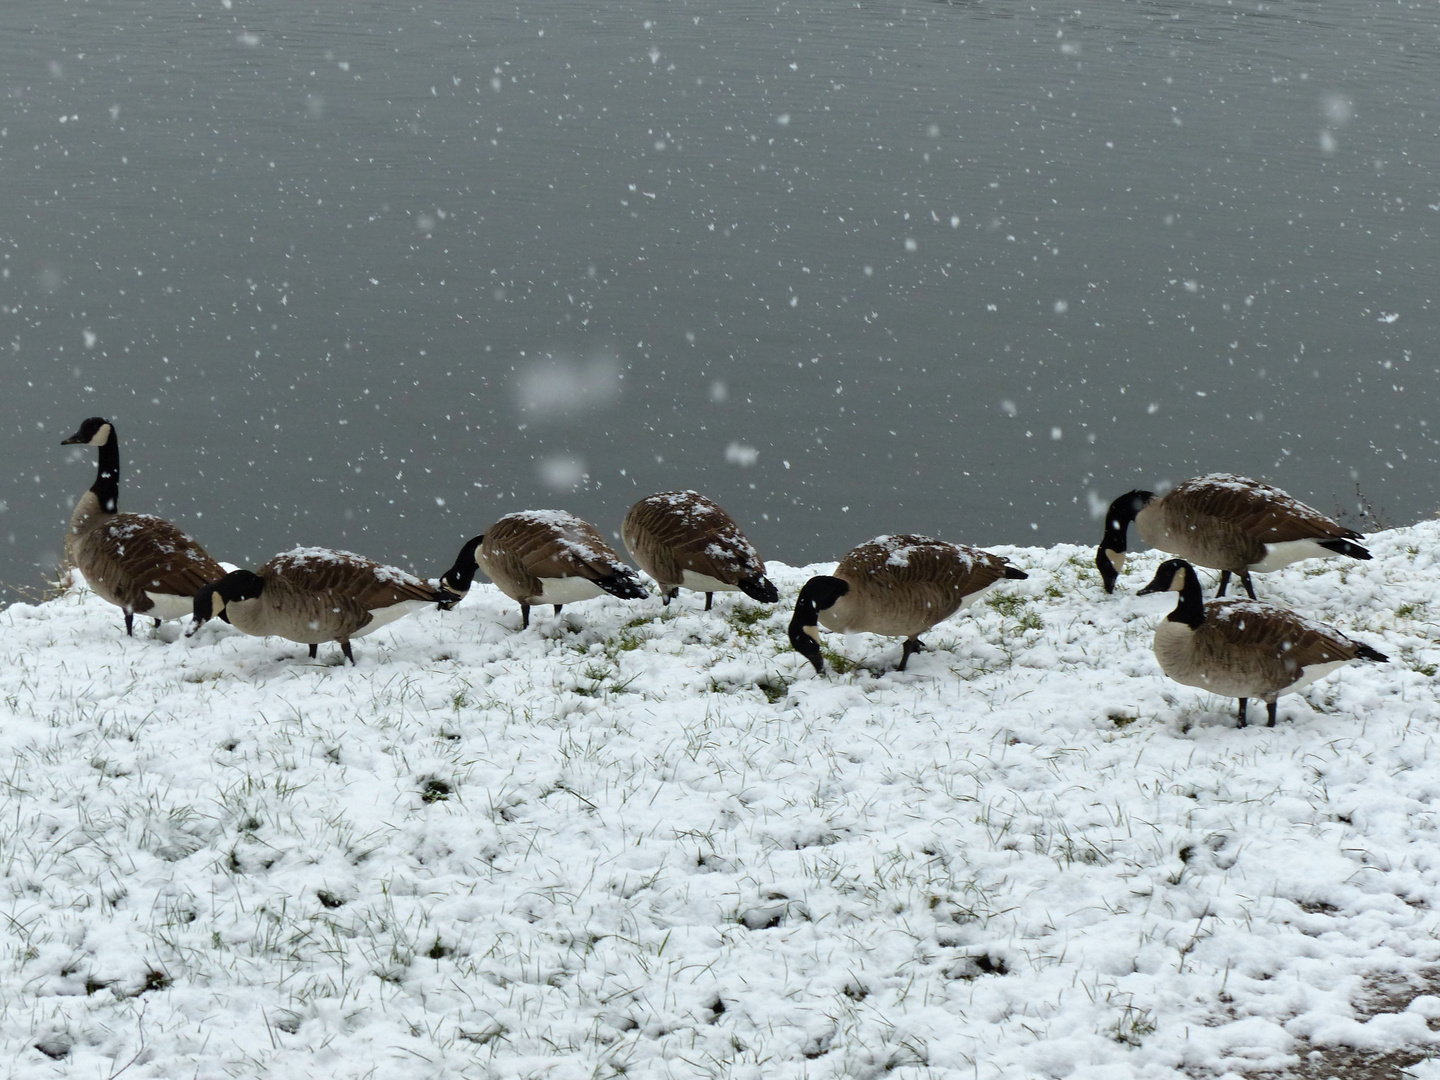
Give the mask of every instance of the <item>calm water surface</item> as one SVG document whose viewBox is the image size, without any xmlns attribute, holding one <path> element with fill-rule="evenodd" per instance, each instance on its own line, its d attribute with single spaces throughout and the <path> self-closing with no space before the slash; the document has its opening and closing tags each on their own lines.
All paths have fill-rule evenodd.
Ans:
<svg viewBox="0 0 1440 1080">
<path fill-rule="evenodd" d="M 1437 509 L 1437 234 L 1440 227 L 1440 15 L 1431 0 L 1335 2 L 803 3 L 471 3 L 9 0 L 0 10 L 0 582 L 29 585 L 58 560 L 68 510 L 93 477 L 94 456 L 57 445 L 89 414 L 116 421 L 126 468 L 121 506 L 170 515 L 223 559 L 252 564 L 296 543 L 342 546 L 434 574 L 463 540 L 509 510 L 553 505 L 589 516 L 611 533 L 636 497 L 692 485 L 728 506 L 768 556 L 794 562 L 832 557 L 876 532 L 914 530 L 977 543 L 1095 541 L 1094 505 L 1126 489 L 1222 468 L 1265 477 L 1326 509 L 1356 509 L 1356 487 L 1395 524 Z"/>
</svg>

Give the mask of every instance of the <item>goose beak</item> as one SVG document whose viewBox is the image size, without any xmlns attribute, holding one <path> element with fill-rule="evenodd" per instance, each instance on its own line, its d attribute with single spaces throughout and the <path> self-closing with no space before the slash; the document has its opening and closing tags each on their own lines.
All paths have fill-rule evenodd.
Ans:
<svg viewBox="0 0 1440 1080">
<path fill-rule="evenodd" d="M 1180 571 L 1173 574 L 1165 574 L 1163 568 L 1149 584 L 1137 591 L 1137 595 L 1143 596 L 1171 591 L 1180 591 L 1180 586 L 1183 582 Z"/>
</svg>

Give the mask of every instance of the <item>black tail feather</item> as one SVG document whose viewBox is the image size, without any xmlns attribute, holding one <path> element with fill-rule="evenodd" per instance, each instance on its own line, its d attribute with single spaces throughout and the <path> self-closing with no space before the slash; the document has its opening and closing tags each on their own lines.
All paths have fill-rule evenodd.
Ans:
<svg viewBox="0 0 1440 1080">
<path fill-rule="evenodd" d="M 631 569 L 625 568 L 604 577 L 594 579 L 595 584 L 608 593 L 622 599 L 646 599 L 649 594 L 637 573 Z"/>
<path fill-rule="evenodd" d="M 1364 547 L 1344 539 L 1318 541 L 1320 546 L 1336 553 L 1360 560 L 1370 560 L 1372 557 L 1369 551 Z"/>
<path fill-rule="evenodd" d="M 749 597 L 761 603 L 773 604 L 779 602 L 779 595 L 777 587 L 764 575 L 740 580 L 736 583 L 740 590 Z"/>
<path fill-rule="evenodd" d="M 1389 658 L 1388 656 L 1367 645 L 1357 642 L 1357 657 L 1361 659 L 1377 662 L 1388 662 Z"/>
<path fill-rule="evenodd" d="M 1029 574 L 1015 567 L 1007 565 L 1005 569 L 1004 577 L 1007 579 L 1020 580 L 1028 579 Z"/>
</svg>

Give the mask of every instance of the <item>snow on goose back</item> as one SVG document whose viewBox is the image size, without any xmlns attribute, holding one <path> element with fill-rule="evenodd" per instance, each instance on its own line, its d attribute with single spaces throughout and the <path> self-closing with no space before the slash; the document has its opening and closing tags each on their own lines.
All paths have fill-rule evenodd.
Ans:
<svg viewBox="0 0 1440 1080">
<path fill-rule="evenodd" d="M 626 548 L 636 563 L 660 585 L 666 606 L 682 587 L 707 593 L 706 610 L 711 610 L 714 591 L 740 591 L 762 603 L 778 602 L 778 590 L 766 576 L 765 562 L 731 516 L 714 501 L 694 491 L 675 491 L 651 495 L 635 503 L 625 517 L 621 530 Z"/>
<path fill-rule="evenodd" d="M 624 599 L 644 599 L 648 594 L 636 572 L 607 544 L 593 524 L 563 511 L 531 510 L 508 514 L 463 548 L 457 567 L 464 562 L 468 548 L 473 552 L 473 562 L 507 595 L 521 604 L 522 627 L 528 627 L 530 606 L 545 603 L 554 605 L 557 613 L 565 604 L 608 594 Z M 444 579 L 452 592 L 456 587 L 448 573 Z"/>
<path fill-rule="evenodd" d="M 1222 571 L 1217 595 L 1223 597 L 1232 574 L 1238 574 L 1252 600 L 1255 596 L 1250 572 L 1272 572 L 1301 559 L 1341 555 L 1363 560 L 1371 558 L 1367 549 L 1354 542 L 1364 537 L 1272 485 L 1233 474 L 1215 473 L 1186 480 L 1163 496 L 1139 489 L 1116 498 L 1107 512 L 1105 531 L 1095 559 L 1108 593 L 1112 592 L 1126 555 L 1128 524 L 1133 521 L 1142 541 L 1195 564 Z"/>
<path fill-rule="evenodd" d="M 318 547 L 301 547 L 277 555 L 255 571 L 237 570 L 201 591 L 194 599 L 196 627 L 211 617 L 222 617 L 241 631 L 252 636 L 278 636 L 310 646 L 310 657 L 316 657 L 318 643 L 337 641 L 347 659 L 355 663 L 350 641 L 426 606 L 449 600 L 449 594 L 402 570 L 350 552 Z"/>
<path fill-rule="evenodd" d="M 1161 565 L 1151 583 L 1139 591 L 1141 595 L 1170 591 L 1180 593 L 1175 610 L 1157 625 L 1153 649 L 1162 670 L 1172 680 L 1239 700 L 1238 726 L 1245 727 L 1248 698 L 1254 697 L 1266 702 L 1269 726 L 1275 726 L 1278 696 L 1297 691 L 1343 665 L 1356 660 L 1386 662 L 1387 656 L 1335 629 L 1283 608 L 1251 600 L 1213 600 L 1205 604 L 1193 567 L 1185 560 L 1171 559 Z"/>
<path fill-rule="evenodd" d="M 923 647 L 918 636 L 956 612 L 973 604 L 981 595 L 1004 580 L 1024 580 L 1028 575 L 993 553 L 924 536 L 905 534 L 879 537 L 853 548 L 840 562 L 833 575 L 814 576 L 802 588 L 789 629 L 790 642 L 821 673 L 825 670 L 816 626 L 840 632 L 865 632 L 906 638 L 898 670 L 905 670 L 909 657 Z"/>
<path fill-rule="evenodd" d="M 133 634 L 134 615 L 141 614 L 159 621 L 180 618 L 190 613 L 192 598 L 201 587 L 224 576 L 225 571 L 194 539 L 166 520 L 151 515 L 118 512 L 120 469 L 118 438 L 113 423 L 101 417 L 91 417 L 61 445 L 92 445 L 98 449 L 97 479 L 77 503 L 65 536 L 65 554 L 99 596 L 123 610 L 127 634 Z"/>
</svg>

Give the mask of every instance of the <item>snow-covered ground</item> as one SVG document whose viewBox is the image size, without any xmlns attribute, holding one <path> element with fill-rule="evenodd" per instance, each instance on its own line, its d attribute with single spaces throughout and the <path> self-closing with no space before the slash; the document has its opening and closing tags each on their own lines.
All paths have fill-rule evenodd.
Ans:
<svg viewBox="0 0 1440 1080">
<path fill-rule="evenodd" d="M 1032 574 L 936 630 L 902 675 L 898 640 L 828 637 L 830 647 L 865 666 L 818 679 L 784 638 L 795 590 L 815 568 L 771 566 L 783 603 L 768 613 L 736 595 L 677 602 L 592 600 L 519 631 L 519 608 L 487 585 L 450 613 L 426 611 L 357 642 L 353 670 L 327 645 L 313 664 L 299 645 L 244 637 L 214 621 L 188 642 L 176 624 L 126 640 L 118 611 L 85 592 L 0 612 L 0 886 L 0 1025 L 13 1077 L 876 1077 L 1142 1077 L 1262 1073 L 1300 1066 L 1312 1051 L 1435 1047 L 1440 985 L 1440 646 L 1440 524 L 1428 523 L 1373 535 L 1374 562 L 1316 561 L 1255 579 L 1262 595 L 1350 631 L 1393 657 L 1388 665 L 1353 664 L 1281 704 L 1279 727 L 1235 729 L 1234 702 L 1166 681 L 1150 653 L 1151 630 L 1175 597 L 1135 597 L 1161 556 L 1135 556 L 1113 598 L 1102 594 L 1089 547 L 999 548 Z"/>
</svg>

